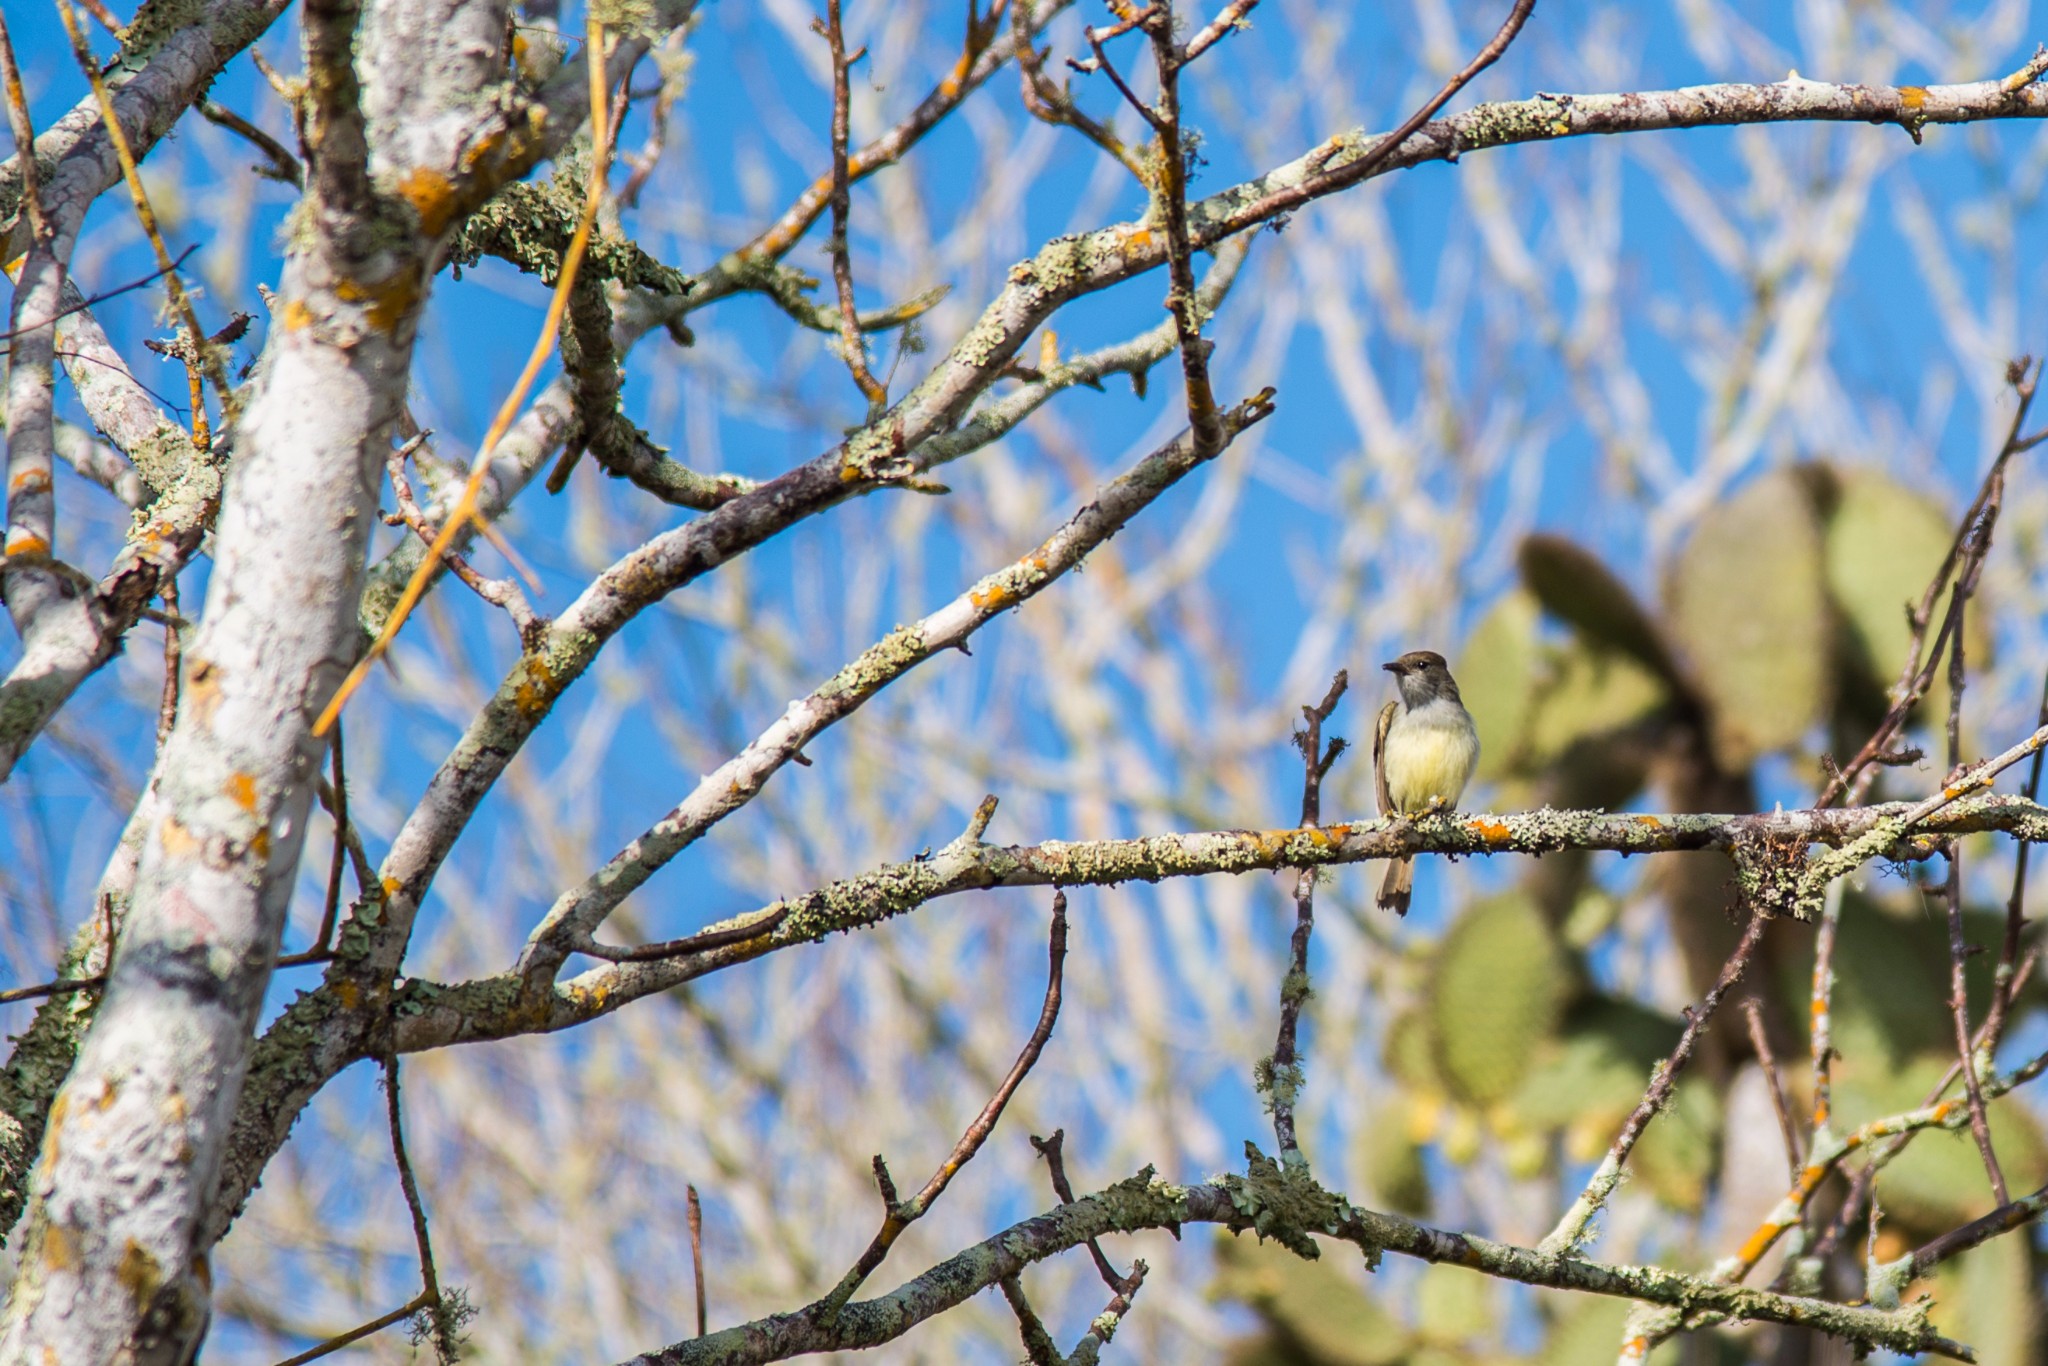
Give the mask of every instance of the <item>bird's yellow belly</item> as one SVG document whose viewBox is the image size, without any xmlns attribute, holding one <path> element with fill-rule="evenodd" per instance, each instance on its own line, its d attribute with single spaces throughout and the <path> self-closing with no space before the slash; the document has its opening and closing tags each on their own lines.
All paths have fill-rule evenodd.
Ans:
<svg viewBox="0 0 2048 1366">
<path fill-rule="evenodd" d="M 1469 778 L 1477 758 L 1476 738 L 1468 729 L 1417 725 L 1402 726 L 1397 722 L 1388 737 L 1384 758 L 1388 793 L 1400 814 L 1418 814 L 1437 806 L 1454 808 Z"/>
</svg>

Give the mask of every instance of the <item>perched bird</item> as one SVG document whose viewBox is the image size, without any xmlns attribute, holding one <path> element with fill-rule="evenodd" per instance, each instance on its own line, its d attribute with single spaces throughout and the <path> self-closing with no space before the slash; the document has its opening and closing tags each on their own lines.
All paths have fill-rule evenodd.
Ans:
<svg viewBox="0 0 2048 1366">
<path fill-rule="evenodd" d="M 1442 655 L 1418 649 L 1383 665 L 1395 678 L 1401 700 L 1387 703 L 1379 715 L 1374 744 L 1374 764 L 1381 814 L 1411 816 L 1454 808 L 1473 772 L 1480 753 L 1479 736 Z M 1391 862 L 1378 897 L 1378 904 L 1404 916 L 1409 908 L 1413 877 L 1413 856 L 1404 856 Z"/>
</svg>

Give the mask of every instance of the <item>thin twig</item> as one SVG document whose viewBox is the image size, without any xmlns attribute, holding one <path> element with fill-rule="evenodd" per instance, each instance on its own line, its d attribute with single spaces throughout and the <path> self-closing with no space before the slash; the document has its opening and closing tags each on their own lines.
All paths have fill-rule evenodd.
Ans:
<svg viewBox="0 0 2048 1366">
<path fill-rule="evenodd" d="M 276 1366 L 301 1366 L 336 1352 L 416 1314 L 429 1303 L 426 1293 L 422 1293 L 406 1304 L 344 1333 L 326 1340 L 312 1348 L 276 1363 Z"/>
<path fill-rule="evenodd" d="M 1049 1139 L 1042 1139 L 1034 1135 L 1030 1139 L 1032 1146 L 1047 1163 L 1050 1183 L 1062 1204 L 1072 1204 L 1076 1197 L 1064 1167 L 1063 1149 L 1064 1129 L 1056 1129 Z M 1096 1239 L 1089 1238 L 1086 1245 L 1103 1280 L 1113 1289 L 1121 1287 L 1122 1279 L 1115 1271 Z"/>
<path fill-rule="evenodd" d="M 1608 1153 L 1569 1210 L 1539 1246 L 1539 1251 L 1551 1255 L 1572 1254 L 1585 1240 L 1590 1223 L 1621 1180 L 1622 1170 L 1631 1152 L 1652 1119 L 1664 1107 L 1714 1013 L 1728 990 L 1739 980 L 1770 918 L 1752 911 L 1737 946 L 1725 962 L 1716 981 L 1696 1009 L 1688 1010 L 1682 1035 L 1670 1056 L 1658 1065 L 1641 1100 L 1628 1117 Z"/>
<path fill-rule="evenodd" d="M 2022 841 L 2016 848 L 2014 878 L 2006 909 L 2006 920 L 1999 959 L 1994 972 L 1991 999 L 1984 1030 L 1990 1048 L 1995 1051 L 2015 996 L 2021 938 L 2026 924 L 2025 907 L 2026 883 L 2031 845 Z M 2029 800 L 2037 800 L 2043 769 L 2044 753 L 2038 750 L 2033 757 L 2024 791 Z M 2048 726 L 2048 676 L 2044 676 L 2043 696 L 2037 715 L 2037 726 Z"/>
<path fill-rule="evenodd" d="M 47 247 L 53 233 L 41 199 L 40 170 L 36 159 L 33 123 L 16 57 L 4 14 L 0 14 L 0 80 L 4 80 L 6 116 L 15 150 L 15 164 L 20 168 L 22 208 L 28 220 L 32 240 Z M 38 330 L 55 320 L 51 319 L 4 335 L 10 339 L 19 332 Z"/>
<path fill-rule="evenodd" d="M 1303 1081 L 1297 1046 L 1299 1011 L 1312 994 L 1307 959 L 1313 927 L 1316 870 L 1306 867 L 1297 871 L 1294 895 L 1297 918 L 1291 939 L 1289 963 L 1281 982 L 1279 1022 L 1275 1048 L 1258 1081 L 1271 1103 L 1279 1155 L 1286 1166 L 1306 1171 L 1308 1164 L 1300 1152 L 1293 1107 Z M 1345 740 L 1336 737 L 1325 750 L 1321 732 L 1348 687 L 1348 673 L 1340 669 L 1320 704 L 1301 707 L 1306 726 L 1292 736 L 1303 762 L 1302 828 L 1320 827 L 1320 783 L 1345 748 Z"/>
<path fill-rule="evenodd" d="M 1211 22 L 1193 36 L 1176 56 L 1181 65 L 1185 65 L 1197 59 L 1213 45 L 1236 29 L 1249 27 L 1247 17 L 1260 0 L 1233 0 Z"/>
<path fill-rule="evenodd" d="M 167 619 L 164 624 L 163 661 L 163 676 L 156 739 L 159 749 L 168 738 L 176 719 L 179 700 L 181 659 L 180 612 L 177 580 L 173 574 L 162 581 L 159 593 Z"/>
<path fill-rule="evenodd" d="M 504 611 L 511 618 L 523 644 L 530 644 L 543 624 L 514 580 L 487 578 L 474 569 L 465 556 L 450 549 L 442 552 L 442 560 L 454 576 L 483 600 Z M 404 467 L 407 456 L 432 434 L 424 430 L 391 451 L 387 458 L 387 470 L 393 487 L 396 510 L 386 521 L 408 527 L 429 549 L 429 564 L 438 535 L 417 503 Z M 338 729 L 340 721 L 338 714 L 334 723 Z"/>
<path fill-rule="evenodd" d="M 192 408 L 192 440 L 202 453 L 211 448 L 211 433 L 204 403 L 202 375 L 214 384 L 222 405 L 224 419 L 232 420 L 234 407 L 233 388 L 215 350 L 207 344 L 207 337 L 160 231 L 131 148 L 98 63 L 69 0 L 56 0 L 56 6 L 79 64 L 91 85 L 109 141 L 115 152 L 138 219 L 154 251 L 173 311 L 183 326 L 190 351 L 185 357 Z"/>
<path fill-rule="evenodd" d="M 696 1187 L 692 1184 L 687 1186 L 687 1221 L 690 1240 L 698 1337 L 706 1335 L 708 1320 L 702 1237 L 702 1214 L 700 1198 Z"/>
<path fill-rule="evenodd" d="M 197 105 L 198 112 L 209 121 L 242 137 L 265 155 L 270 164 L 253 168 L 258 175 L 303 188 L 303 169 L 295 156 L 272 136 L 242 116 L 213 100 L 207 99 Z"/>
<path fill-rule="evenodd" d="M 74 314 L 85 311 L 99 303 L 145 287 L 171 272 L 160 267 L 137 279 L 78 300 L 62 307 L 48 317 L 34 323 L 25 323 L 5 332 L 0 332 L 0 341 L 7 341 L 17 336 L 43 328 Z M 172 263 L 171 270 L 180 267 L 200 247 L 196 243 L 185 248 Z M 138 386 L 169 407 L 177 406 L 138 382 Z M 59 357 L 67 354 L 59 351 Z"/>
<path fill-rule="evenodd" d="M 1918 1279 L 1943 1262 L 2003 1234 L 2020 1228 L 2036 1219 L 2048 1206 L 2048 1185 L 2025 1197 L 2003 1202 L 1999 1207 L 1971 1222 L 1942 1235 L 1911 1254 L 1909 1271 L 1902 1279 L 1902 1284 Z"/>
<path fill-rule="evenodd" d="M 1752 1044 L 1757 1054 L 1760 1066 L 1767 1084 L 1785 1148 L 1790 1174 L 1795 1181 L 1802 1165 L 1800 1139 L 1791 1112 L 1783 1080 L 1770 1044 L 1758 999 L 1751 994 L 1742 1003 Z"/>
<path fill-rule="evenodd" d="M 1359 183 L 1375 174 L 1409 137 L 1430 120 L 1456 94 L 1503 55 L 1532 14 L 1536 0 L 1516 0 L 1511 11 L 1493 37 L 1463 69 L 1451 77 L 1439 91 L 1390 134 L 1381 137 L 1365 155 L 1342 166 L 1303 178 L 1299 183 L 1274 191 L 1252 202 L 1252 211 L 1263 218 L 1278 215 L 1342 188 Z"/>
<path fill-rule="evenodd" d="M 387 1053 L 382 1061 L 387 1099 L 387 1114 L 394 1161 L 411 1220 L 423 1284 L 420 1298 L 440 1361 L 452 1365 L 460 1356 L 462 1314 L 444 1298 L 432 1249 L 426 1212 L 408 1156 L 403 1137 L 398 1059 L 396 1053 Z"/>
<path fill-rule="evenodd" d="M 1810 997 L 1811 1061 L 1813 1084 L 1811 1127 L 1816 1135 L 1830 1123 L 1832 1108 L 1832 994 L 1834 979 L 1832 966 L 1843 901 L 1843 885 L 1839 880 L 1830 884 L 1825 894 L 1816 934 L 1815 960 Z"/>
<path fill-rule="evenodd" d="M 1932 622 L 1934 607 L 1964 555 L 1969 537 L 1993 499 L 2001 495 L 2004 467 L 2016 455 L 2031 447 L 2032 439 L 2020 435 L 2038 388 L 2041 366 L 2024 356 L 2009 363 L 2007 377 L 2018 400 L 2005 439 L 1957 528 L 1949 549 L 1916 604 L 1908 606 L 1909 646 L 1900 676 L 1890 692 L 1890 708 L 1851 762 L 1834 771 L 1814 806 L 1826 808 L 1846 792 L 1852 793 L 1852 804 L 1858 804 L 1895 736 L 1905 724 L 1908 714 L 1930 688 L 1943 652 L 1944 639 L 1939 636 L 1924 657 L 1926 628 Z M 1949 630 L 1950 620 L 1944 615 L 1943 632 Z"/>
<path fill-rule="evenodd" d="M 1070 84 L 1055 84 L 1043 71 L 1043 55 L 1035 48 L 1038 21 L 1031 0 L 1017 0 L 1012 12 L 1022 97 L 1028 113 L 1043 122 L 1073 128 L 1129 170 L 1142 186 L 1151 187 L 1151 176 L 1141 157 L 1128 145 L 1122 141 L 1108 122 L 1097 122 L 1078 108 L 1073 99 Z"/>
<path fill-rule="evenodd" d="M 1056 1023 L 1061 1003 L 1063 966 L 1067 943 L 1066 897 L 1063 889 L 1055 892 L 1050 930 L 1048 982 L 1039 1018 L 1026 1044 L 1002 1082 L 945 1160 L 914 1198 L 898 1202 L 883 1159 L 878 1154 L 873 1163 L 886 1208 L 884 1222 L 866 1250 L 831 1293 L 805 1311 L 807 1316 L 831 1322 L 868 1276 L 880 1265 L 903 1230 L 930 1209 L 960 1170 L 971 1161 L 995 1127 L 1012 1095 L 1036 1062 Z"/>
<path fill-rule="evenodd" d="M 1018 1275 L 1003 1277 L 998 1285 L 1019 1322 L 1020 1335 L 1031 1366 L 1064 1366 L 1064 1360 L 1041 1320 L 1029 1303 Z"/>
<path fill-rule="evenodd" d="M 347 851 L 350 830 L 347 803 L 347 790 L 345 774 L 343 729 L 338 719 L 330 739 L 332 808 L 330 813 L 334 824 L 334 838 L 322 917 L 313 952 L 326 953 L 330 949 L 332 936 L 337 923 L 341 893 L 341 877 Z"/>
<path fill-rule="evenodd" d="M 1171 8 L 1153 5 L 1154 14 L 1143 23 L 1152 44 L 1160 89 L 1155 125 L 1159 136 L 1157 195 L 1164 219 L 1170 284 L 1166 304 L 1175 321 L 1184 382 L 1186 408 L 1198 452 L 1212 453 L 1221 449 L 1225 436 L 1207 365 L 1208 350 L 1201 338 L 1202 318 L 1197 301 L 1189 226 L 1186 171 L 1189 151 L 1181 125 L 1179 74 L 1183 62 L 1173 43 Z"/>
<path fill-rule="evenodd" d="M 845 364 L 870 406 L 871 418 L 887 405 L 887 390 L 868 367 L 865 339 L 859 326 L 853 288 L 847 228 L 850 206 L 848 145 L 850 117 L 850 65 L 864 53 L 864 48 L 849 56 L 845 49 L 840 0 L 827 0 L 825 31 L 831 53 L 833 104 L 831 130 L 832 184 L 830 199 L 831 231 L 828 246 L 839 305 L 840 340 Z"/>
<path fill-rule="evenodd" d="M 1091 1321 L 1089 1329 L 1066 1359 L 1070 1366 L 1091 1366 L 1098 1358 L 1101 1347 L 1110 1341 L 1125 1315 L 1129 1312 L 1136 1293 L 1150 1269 L 1144 1260 L 1134 1260 L 1131 1273 L 1124 1278 L 1104 1311 Z"/>
<path fill-rule="evenodd" d="M 10 1004 L 19 1001 L 100 988 L 105 982 L 104 974 L 76 979 L 57 979 L 40 984 L 0 991 L 0 1005 Z"/>
</svg>

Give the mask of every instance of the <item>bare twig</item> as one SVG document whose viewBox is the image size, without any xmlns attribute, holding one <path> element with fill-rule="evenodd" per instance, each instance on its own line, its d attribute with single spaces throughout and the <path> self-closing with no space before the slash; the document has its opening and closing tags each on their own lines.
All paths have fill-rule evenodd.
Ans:
<svg viewBox="0 0 2048 1366">
<path fill-rule="evenodd" d="M 156 735 L 157 744 L 160 748 L 168 738 L 176 719 L 180 686 L 181 650 L 179 596 L 175 575 L 164 578 L 159 594 L 168 618 L 164 624 L 163 661 L 163 678 Z"/>
<path fill-rule="evenodd" d="M 1816 933 L 1815 959 L 1810 997 L 1811 1061 L 1813 1084 L 1811 1126 L 1816 1135 L 1829 1124 L 1832 1113 L 1832 1022 L 1833 960 L 1843 902 L 1843 886 L 1839 881 L 1830 884 L 1825 893 Z"/>
<path fill-rule="evenodd" d="M 202 376 L 213 383 L 219 396 L 224 420 L 231 422 L 236 408 L 233 387 L 216 351 L 207 344 L 207 334 L 182 283 L 175 261 L 165 244 L 138 170 L 138 166 L 98 63 L 69 0 L 56 0 L 56 6 L 79 64 L 91 86 L 100 111 L 102 123 L 120 165 L 139 222 L 156 255 L 158 270 L 165 280 L 170 306 L 184 328 L 191 352 L 186 358 L 192 409 L 192 439 L 201 451 L 211 448 L 211 436 L 204 402 Z"/>
<path fill-rule="evenodd" d="M 1297 185 L 1276 190 L 1256 201 L 1255 210 L 1265 217 L 1284 212 L 1332 191 L 1367 179 L 1385 166 L 1408 138 L 1427 123 L 1456 94 L 1503 55 L 1533 12 L 1536 0 L 1516 0 L 1511 11 L 1493 37 L 1466 66 L 1448 80 L 1442 88 L 1394 131 L 1378 139 L 1365 155 L 1344 165 L 1310 176 Z"/>
<path fill-rule="evenodd" d="M 482 599 L 504 611 L 512 620 L 523 644 L 529 644 L 543 624 L 515 580 L 486 578 L 474 569 L 465 557 L 451 549 L 443 549 L 440 556 L 450 572 Z M 405 468 L 406 459 L 432 433 L 422 431 L 389 453 L 386 466 L 393 488 L 396 509 L 386 522 L 407 526 L 429 549 L 429 562 L 442 534 L 429 524 L 415 498 Z M 340 719 L 337 714 L 334 724 L 338 730 Z"/>
<path fill-rule="evenodd" d="M 1002 1277 L 999 1286 L 1019 1322 L 1020 1335 L 1031 1366 L 1063 1366 L 1064 1360 L 1041 1320 L 1029 1303 L 1018 1275 Z"/>
<path fill-rule="evenodd" d="M 1642 1098 L 1630 1114 L 1602 1162 L 1565 1215 L 1539 1246 L 1540 1253 L 1568 1256 L 1584 1242 L 1591 1221 L 1620 1182 L 1626 1160 L 1649 1123 L 1664 1106 L 1721 1000 L 1740 978 L 1771 917 L 1752 911 L 1737 945 L 1724 964 L 1717 979 L 1697 1008 L 1688 1011 L 1682 1035 L 1670 1056 L 1658 1065 Z"/>
<path fill-rule="evenodd" d="M 859 327 L 855 305 L 847 230 L 850 206 L 848 145 L 850 114 L 849 67 L 866 49 L 847 55 L 841 18 L 841 0 L 827 0 L 826 34 L 831 54 L 833 104 L 831 130 L 832 186 L 829 202 L 832 227 L 828 247 L 839 305 L 840 338 L 844 362 L 870 406 L 870 418 L 887 406 L 887 390 L 868 367 L 865 339 Z"/>
<path fill-rule="evenodd" d="M 697 1328 L 697 1336 L 702 1337 L 707 1332 L 708 1320 L 702 1237 L 702 1214 L 700 1198 L 696 1187 L 692 1184 L 687 1186 L 687 1220 L 690 1239 Z"/>
<path fill-rule="evenodd" d="M 209 121 L 242 137 L 265 155 L 269 165 L 255 167 L 256 174 L 295 186 L 303 186 L 303 169 L 295 156 L 273 137 L 245 118 L 215 101 L 208 98 L 197 106 L 199 113 Z"/>
<path fill-rule="evenodd" d="M 1825 808 L 1848 791 L 1858 803 L 1908 716 L 1932 684 L 1954 613 L 1946 614 L 1931 651 L 1926 650 L 1926 631 L 1932 620 L 1935 605 L 1966 554 L 1968 543 L 1984 515 L 2002 495 L 2004 469 L 2011 459 L 2035 443 L 2020 435 L 2037 391 L 2041 366 L 2025 356 L 2009 364 L 2007 375 L 2017 400 L 2005 439 L 1958 526 L 1948 551 L 1917 603 L 1908 606 L 1909 645 L 1900 676 L 1891 691 L 1889 710 L 1853 759 L 1833 772 L 1815 805 Z"/>
<path fill-rule="evenodd" d="M 866 1250 L 832 1292 L 804 1313 L 827 1322 L 835 1319 L 855 1291 L 882 1262 L 903 1230 L 929 1210 L 961 1169 L 971 1161 L 994 1128 L 1012 1095 L 1036 1062 L 1058 1019 L 1062 992 L 1062 973 L 1067 941 L 1066 900 L 1064 891 L 1055 891 L 1050 932 L 1048 982 L 1038 1022 L 1008 1074 L 942 1164 L 916 1196 L 907 1201 L 898 1201 L 881 1156 L 875 1157 L 875 1168 L 886 1206 L 884 1222 Z"/>
<path fill-rule="evenodd" d="M 1258 5 L 1259 0 L 1231 0 L 1217 16 L 1194 35 L 1177 54 L 1177 60 L 1183 65 L 1193 62 L 1216 43 L 1236 29 L 1249 27 L 1247 15 Z"/>
<path fill-rule="evenodd" d="M 1198 307 L 1193 269 L 1187 194 L 1187 166 L 1189 151 L 1182 128 L 1178 76 L 1184 60 L 1173 43 L 1171 6 L 1155 5 L 1143 23 L 1153 48 L 1160 93 L 1154 123 L 1160 140 L 1156 192 L 1165 227 L 1170 285 L 1166 305 L 1175 321 L 1184 380 L 1186 408 L 1198 451 L 1219 451 L 1225 437 L 1207 366 L 1208 352 L 1200 334 L 1204 321 Z"/>
<path fill-rule="evenodd" d="M 411 1220 L 423 1284 L 420 1311 L 426 1315 L 426 1328 L 442 1364 L 450 1366 L 459 1358 L 462 1343 L 460 1331 L 468 1315 L 459 1290 L 445 1296 L 440 1284 L 428 1227 L 427 1217 L 403 1140 L 397 1054 L 386 1054 L 383 1063 L 389 1129 L 394 1160 Z"/>
<path fill-rule="evenodd" d="M 1071 1366 L 1091 1366 L 1098 1360 L 1101 1347 L 1110 1341 L 1123 1318 L 1129 1311 L 1138 1289 L 1142 1284 L 1149 1270 L 1147 1263 L 1140 1259 L 1134 1261 L 1132 1269 L 1101 1314 L 1091 1321 L 1090 1327 L 1065 1360 Z"/>
<path fill-rule="evenodd" d="M 1751 994 L 1742 1003 L 1752 1044 L 1757 1053 L 1783 1139 L 1791 1178 L 1796 1180 L 1802 1164 L 1800 1139 L 1790 1109 L 1784 1085 L 1768 1036 L 1758 999 Z"/>
<path fill-rule="evenodd" d="M 1028 112 L 1043 122 L 1071 127 L 1129 170 L 1141 185 L 1151 186 L 1149 169 L 1134 149 L 1117 137 L 1110 123 L 1093 120 L 1075 105 L 1069 83 L 1056 84 L 1043 72 L 1044 55 L 1036 49 L 1035 42 L 1041 23 L 1030 0 L 1016 0 L 1012 11 L 1013 27 L 1023 101 Z"/>
<path fill-rule="evenodd" d="M 1899 1282 L 1903 1285 L 1919 1278 L 1943 1262 L 2003 1234 L 2020 1228 L 2036 1219 L 2048 1206 L 2048 1185 L 2025 1197 L 2001 1203 L 2000 1207 L 1969 1223 L 1940 1236 L 1911 1254 L 1906 1271 Z"/>
<path fill-rule="evenodd" d="M 87 978 L 69 979 L 58 979 L 40 984 L 0 991 L 0 1005 L 26 1000 L 96 989 L 104 985 L 105 975 L 95 975 Z"/>
<path fill-rule="evenodd" d="M 423 1291 L 407 1304 L 334 1337 L 327 1339 L 314 1347 L 278 1362 L 275 1366 L 301 1366 L 332 1354 L 411 1317 L 429 1304 L 427 1293 Z"/>
<path fill-rule="evenodd" d="M 345 774 L 343 728 L 338 720 L 330 740 L 332 809 L 330 813 L 335 826 L 334 839 L 322 916 L 313 951 L 322 955 L 329 951 L 338 916 L 341 894 L 341 876 L 351 833 L 347 805 L 347 787 Z"/>
<path fill-rule="evenodd" d="M 1279 1155 L 1286 1166 L 1306 1171 L 1308 1164 L 1300 1152 L 1293 1108 L 1304 1078 L 1296 1049 L 1300 1010 L 1311 995 L 1307 958 L 1313 927 L 1316 870 L 1305 867 L 1296 873 L 1294 897 L 1298 917 L 1290 942 L 1289 964 L 1281 982 L 1279 1023 L 1275 1049 L 1256 1078 L 1272 1109 Z M 1301 827 L 1319 827 L 1321 781 L 1345 748 L 1345 740 L 1336 737 L 1325 749 L 1321 732 L 1348 687 L 1348 673 L 1340 669 L 1320 704 L 1302 707 L 1305 726 L 1292 737 L 1304 763 Z"/>
<path fill-rule="evenodd" d="M 1994 971 L 1991 999 L 1984 1028 L 1989 1049 L 1995 1050 L 2003 1032 L 2017 989 L 2020 942 L 2027 920 L 2025 914 L 2026 883 L 2031 845 L 2023 842 L 2016 848 L 2013 884 L 2008 900 L 2005 926 L 1997 965 Z M 2030 800 L 2037 800 L 2043 769 L 2044 752 L 2038 750 L 2033 756 L 2023 794 Z M 2044 677 L 2043 696 L 2037 715 L 2037 726 L 2048 726 L 2048 677 Z"/>
<path fill-rule="evenodd" d="M 1942 630 L 1948 642 L 1949 709 L 1946 720 L 1947 770 L 1952 775 L 1961 769 L 1960 726 L 1967 679 L 1966 656 L 1967 612 L 1991 546 L 1992 532 L 2002 506 L 2004 458 L 1995 462 L 1976 515 L 1969 523 Z M 1995 1152 L 1982 1097 L 1978 1061 L 1972 1054 L 1966 971 L 1970 950 L 1964 938 L 1960 842 L 1951 841 L 1947 847 L 1946 901 L 1950 958 L 1949 1004 L 1963 1080 L 1970 1104 L 1972 1133 L 1998 1204 L 2010 1202 L 2006 1181 Z"/>
<path fill-rule="evenodd" d="M 1035 1135 L 1030 1138 L 1032 1146 L 1047 1163 L 1049 1179 L 1062 1205 L 1074 1203 L 1076 1197 L 1064 1167 L 1063 1145 L 1064 1129 L 1056 1129 L 1049 1139 L 1042 1139 Z M 1091 1237 L 1085 1243 L 1104 1282 L 1114 1290 L 1122 1287 L 1123 1281 L 1102 1250 L 1097 1240 Z"/>
</svg>

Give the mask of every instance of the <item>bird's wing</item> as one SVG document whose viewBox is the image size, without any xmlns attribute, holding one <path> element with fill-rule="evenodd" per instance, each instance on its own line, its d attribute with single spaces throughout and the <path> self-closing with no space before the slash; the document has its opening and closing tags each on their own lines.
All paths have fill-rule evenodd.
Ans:
<svg viewBox="0 0 2048 1366">
<path fill-rule="evenodd" d="M 1380 814 L 1389 815 L 1396 814 L 1388 785 L 1384 763 L 1384 749 L 1389 730 L 1399 711 L 1400 705 L 1398 701 L 1390 701 L 1382 707 L 1377 719 L 1373 747 L 1373 762 L 1377 796 Z"/>
</svg>

